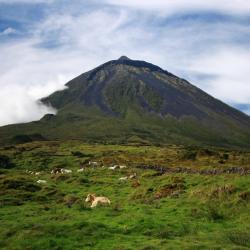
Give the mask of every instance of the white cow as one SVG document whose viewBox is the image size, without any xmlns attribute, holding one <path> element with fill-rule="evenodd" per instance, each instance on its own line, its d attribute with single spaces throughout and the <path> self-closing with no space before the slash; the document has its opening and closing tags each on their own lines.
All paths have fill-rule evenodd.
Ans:
<svg viewBox="0 0 250 250">
<path fill-rule="evenodd" d="M 81 168 L 76 171 L 78 172 L 83 172 L 84 170 L 84 168 Z"/>
<path fill-rule="evenodd" d="M 138 174 L 134 173 L 130 175 L 129 178 L 130 179 L 134 179 L 137 175 Z"/>
<path fill-rule="evenodd" d="M 99 166 L 99 163 L 97 163 L 99 162 L 89 161 L 89 165 L 93 166 L 94 167 L 95 167 Z"/>
<path fill-rule="evenodd" d="M 38 180 L 37 183 L 42 184 L 46 184 L 48 182 L 45 180 Z"/>
<path fill-rule="evenodd" d="M 123 177 L 119 178 L 119 180 L 124 181 L 128 179 L 128 177 Z"/>
<path fill-rule="evenodd" d="M 96 197 L 95 194 L 88 194 L 86 200 L 85 198 L 85 202 L 91 202 L 91 208 L 93 208 L 97 206 L 98 204 L 102 204 L 102 205 L 106 204 L 110 205 L 111 203 L 111 201 L 106 197 Z"/>
<path fill-rule="evenodd" d="M 125 165 L 120 165 L 119 168 L 122 169 L 127 168 L 127 166 Z"/>
<path fill-rule="evenodd" d="M 62 169 L 62 173 L 72 173 L 72 170 L 66 169 Z"/>
<path fill-rule="evenodd" d="M 109 167 L 109 169 L 114 170 L 120 167 L 118 166 L 120 165 L 115 165 L 111 167 Z"/>
</svg>

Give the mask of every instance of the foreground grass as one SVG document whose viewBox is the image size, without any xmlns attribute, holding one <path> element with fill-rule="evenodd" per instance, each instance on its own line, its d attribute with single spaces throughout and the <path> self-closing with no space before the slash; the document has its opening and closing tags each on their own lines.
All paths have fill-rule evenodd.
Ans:
<svg viewBox="0 0 250 250">
<path fill-rule="evenodd" d="M 173 167 L 183 165 L 197 168 L 227 168 L 235 164 L 245 167 L 249 166 L 249 154 L 245 152 L 225 152 L 221 150 L 210 150 L 209 155 L 190 149 L 179 148 L 172 146 L 167 148 L 149 147 L 94 145 L 84 145 L 75 142 L 61 143 L 35 143 L 2 149 L 1 153 L 11 158 L 15 166 L 10 169 L 1 169 L 0 173 L 0 249 L 129 249 L 250 249 L 250 223 L 249 219 L 250 179 L 247 175 L 230 174 L 216 175 L 182 174 L 170 174 L 158 175 L 156 171 L 135 168 L 137 164 L 157 164 Z M 99 207 L 92 209 L 83 201 L 88 193 L 94 193 L 108 197 L 112 203 L 110 207 Z M 89 160 L 98 160 L 106 167 L 89 168 L 80 173 L 76 171 L 81 164 L 85 164 Z M 51 175 L 50 172 L 56 165 L 74 170 L 72 174 Z M 126 164 L 129 168 L 113 171 L 106 168 L 115 163 Z M 120 182 L 119 178 L 135 172 L 137 173 L 137 179 Z M 28 175 L 26 169 L 38 171 L 42 171 L 40 176 Z M 46 184 L 41 185 L 35 182 L 39 179 L 47 180 Z"/>
</svg>

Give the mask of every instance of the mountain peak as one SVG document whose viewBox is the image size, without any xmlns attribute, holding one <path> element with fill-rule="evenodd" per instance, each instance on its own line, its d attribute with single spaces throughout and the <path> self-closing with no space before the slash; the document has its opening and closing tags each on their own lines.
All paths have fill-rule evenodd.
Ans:
<svg viewBox="0 0 250 250">
<path fill-rule="evenodd" d="M 124 56 L 122 56 L 117 60 L 122 61 L 130 61 L 131 59 L 126 56 L 122 55 Z"/>
<path fill-rule="evenodd" d="M 54 93 L 48 97 L 41 99 L 43 103 L 50 105 L 58 110 L 57 115 L 40 121 L 42 125 L 34 125 L 33 131 L 40 133 L 39 127 L 44 128 L 44 132 L 47 136 L 47 129 L 51 134 L 51 138 L 81 138 L 94 140 L 120 140 L 125 142 L 136 136 L 149 142 L 161 142 L 183 144 L 195 144 L 232 145 L 237 145 L 250 147 L 250 118 L 242 113 L 213 98 L 188 82 L 155 65 L 145 61 L 137 60 L 132 60 L 124 55 L 118 59 L 109 61 L 79 76 L 67 83 L 68 88 Z M 21 125 L 18 131 L 23 130 Z M 232 127 L 235 132 L 232 136 Z"/>
</svg>

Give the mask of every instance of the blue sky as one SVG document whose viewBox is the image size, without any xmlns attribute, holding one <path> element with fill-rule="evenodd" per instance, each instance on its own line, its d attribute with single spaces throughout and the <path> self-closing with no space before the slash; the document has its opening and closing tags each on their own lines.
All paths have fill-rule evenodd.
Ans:
<svg viewBox="0 0 250 250">
<path fill-rule="evenodd" d="M 109 60 L 118 58 L 122 55 L 126 55 L 131 58 L 149 61 L 189 81 L 219 99 L 250 114 L 250 85 L 248 76 L 250 67 L 250 0 L 212 0 L 208 1 L 200 0 L 118 0 L 0 0 L 0 88 L 0 125 L 35 120 L 41 118 L 46 112 L 55 112 L 50 108 L 39 104 L 37 100 L 59 89 L 63 89 L 66 82 L 72 78 Z"/>
</svg>

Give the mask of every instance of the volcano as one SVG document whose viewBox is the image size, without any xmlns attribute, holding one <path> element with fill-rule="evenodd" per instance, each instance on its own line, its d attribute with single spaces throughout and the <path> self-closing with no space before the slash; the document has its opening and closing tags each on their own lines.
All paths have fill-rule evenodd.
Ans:
<svg viewBox="0 0 250 250">
<path fill-rule="evenodd" d="M 132 60 L 124 55 L 117 60 L 113 60 L 103 64 L 94 69 L 83 74 L 66 83 L 66 89 L 56 92 L 40 100 L 43 104 L 52 106 L 58 111 L 56 115 L 48 114 L 38 121 L 22 124 L 9 125 L 0 128 L 0 143 L 4 144 L 13 142 L 26 138 L 26 142 L 41 138 L 48 140 L 81 140 L 85 142 L 112 143 L 172 144 L 193 145 L 208 145 L 228 147 L 239 147 L 250 148 L 250 117 L 243 113 L 214 98 L 190 83 L 155 65 L 144 61 Z"/>
</svg>

